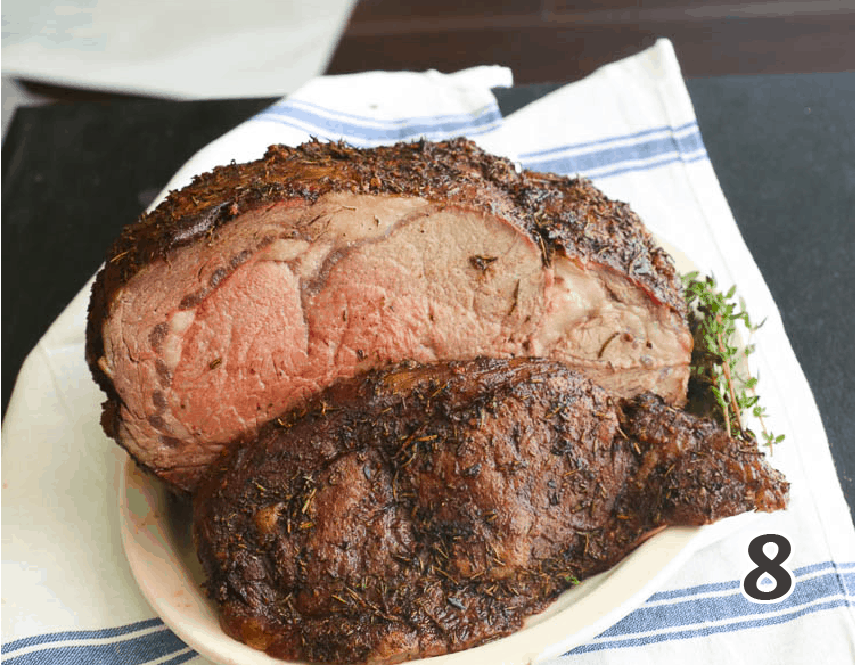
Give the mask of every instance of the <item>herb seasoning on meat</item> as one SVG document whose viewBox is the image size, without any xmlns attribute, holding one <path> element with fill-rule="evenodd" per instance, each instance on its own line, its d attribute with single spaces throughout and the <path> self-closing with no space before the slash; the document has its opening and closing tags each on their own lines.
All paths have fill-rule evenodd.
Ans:
<svg viewBox="0 0 855 665">
<path fill-rule="evenodd" d="M 195 497 L 195 535 L 210 594 L 222 607 L 222 626 L 231 635 L 277 657 L 325 662 L 392 662 L 462 650 L 518 630 L 525 617 L 539 611 L 571 584 L 609 568 L 665 525 L 697 525 L 751 510 L 770 511 L 785 508 L 788 486 L 780 474 L 769 467 L 758 450 L 732 438 L 711 421 L 692 417 L 647 394 L 628 399 L 617 397 L 561 364 L 543 360 L 479 360 L 390 367 L 337 383 L 298 411 L 264 426 L 257 441 L 220 458 L 203 481 Z"/>
</svg>

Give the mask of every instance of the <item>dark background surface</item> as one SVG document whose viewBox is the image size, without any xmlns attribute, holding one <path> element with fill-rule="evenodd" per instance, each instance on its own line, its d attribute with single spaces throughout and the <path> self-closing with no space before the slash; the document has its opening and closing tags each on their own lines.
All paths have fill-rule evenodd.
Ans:
<svg viewBox="0 0 855 665">
<path fill-rule="evenodd" d="M 729 76 L 687 81 L 709 155 L 740 228 L 780 308 L 788 335 L 815 394 L 850 509 L 855 505 L 855 365 L 851 332 L 855 309 L 855 101 L 855 74 Z M 21 361 L 51 323 L 96 270 L 121 226 L 135 219 L 177 169 L 201 147 L 269 104 L 272 100 L 182 102 L 116 99 L 19 110 L 12 123 L 2 153 L 2 396 L 4 413 Z M 559 84 L 538 84 L 495 92 L 505 116 Z"/>
<path fill-rule="evenodd" d="M 855 63 L 855 0 L 430 0 L 361 0 L 356 6 L 329 67 L 333 73 L 379 69 L 436 69 L 447 72 L 478 64 L 506 64 L 512 66 L 517 84 L 577 80 L 600 66 L 652 45 L 659 36 L 672 40 L 686 78 L 742 74 L 779 74 L 854 71 Z"/>
</svg>

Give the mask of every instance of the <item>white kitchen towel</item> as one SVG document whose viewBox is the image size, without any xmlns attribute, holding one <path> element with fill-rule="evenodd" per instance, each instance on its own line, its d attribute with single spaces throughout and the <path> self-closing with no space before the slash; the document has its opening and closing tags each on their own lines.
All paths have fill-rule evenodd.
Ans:
<svg viewBox="0 0 855 665">
<path fill-rule="evenodd" d="M 223 163 L 259 157 L 269 142 L 297 143 L 312 136 L 366 146 L 406 139 L 470 136 L 491 152 L 512 156 L 528 168 L 587 175 L 610 196 L 630 202 L 653 231 L 726 287 L 736 283 L 756 321 L 765 318 L 751 366 L 760 376 L 759 392 L 769 413 L 768 427 L 788 438 L 774 449 L 772 460 L 792 481 L 790 509 L 744 522 L 682 562 L 651 596 L 602 633 L 568 650 L 560 644 L 544 645 L 544 653 L 558 663 L 750 662 L 754 663 L 855 662 L 855 533 L 835 472 L 816 405 L 784 332 L 775 304 L 739 233 L 706 154 L 671 44 L 663 40 L 647 51 L 604 68 L 584 80 L 566 86 L 502 120 L 489 88 L 512 83 L 504 68 L 478 68 L 453 75 L 376 73 L 317 79 L 202 150 L 170 181 L 167 190 L 185 185 L 194 174 Z M 7 663 L 201 664 L 208 662 L 176 638 L 141 597 L 122 552 L 116 492 L 124 453 L 103 435 L 98 424 L 100 396 L 83 361 L 83 336 L 88 286 L 70 305 L 28 357 L 12 397 L 3 430 L 3 485 L 2 654 Z M 791 596 L 778 603 L 752 604 L 740 593 L 740 581 L 753 566 L 747 555 L 747 542 L 761 533 L 786 534 L 793 550 L 785 564 L 796 579 Z"/>
</svg>

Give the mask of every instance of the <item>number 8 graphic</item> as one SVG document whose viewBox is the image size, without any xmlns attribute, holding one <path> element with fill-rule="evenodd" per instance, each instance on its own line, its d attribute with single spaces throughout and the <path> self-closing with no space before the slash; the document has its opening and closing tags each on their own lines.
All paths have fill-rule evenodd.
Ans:
<svg viewBox="0 0 855 665">
<path fill-rule="evenodd" d="M 756 603 L 769 603 L 782 601 L 792 593 L 794 586 L 794 579 L 792 573 L 786 568 L 781 565 L 790 555 L 792 550 L 790 542 L 786 537 L 778 534 L 764 534 L 753 538 L 748 547 L 748 555 L 757 567 L 753 569 L 744 577 L 740 586 L 743 594 L 749 601 Z M 775 586 L 768 590 L 761 589 L 758 583 L 764 575 L 774 580 Z M 767 543 L 774 543 L 777 548 L 775 556 L 771 559 L 764 553 L 763 548 Z"/>
</svg>

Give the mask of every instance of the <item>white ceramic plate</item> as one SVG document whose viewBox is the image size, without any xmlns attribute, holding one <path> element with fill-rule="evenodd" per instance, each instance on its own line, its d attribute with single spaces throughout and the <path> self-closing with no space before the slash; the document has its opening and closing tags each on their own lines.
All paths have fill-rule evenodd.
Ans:
<svg viewBox="0 0 855 665">
<path fill-rule="evenodd" d="M 123 545 L 133 573 L 145 597 L 167 625 L 183 640 L 204 656 L 221 665 L 283 665 L 283 661 L 272 658 L 229 637 L 220 628 L 216 605 L 206 597 L 201 585 L 205 579 L 192 542 L 190 509 L 153 477 L 140 471 L 129 458 L 125 465 L 119 490 Z M 699 549 L 721 538 L 754 516 L 749 514 L 700 528 L 668 528 L 653 537 L 613 568 L 565 592 L 543 613 L 528 620 L 523 629 L 512 635 L 470 650 L 413 662 L 434 665 L 474 665 L 487 662 L 526 665 L 559 655 L 592 638 L 616 622 L 646 600 L 671 573 Z"/>
</svg>

